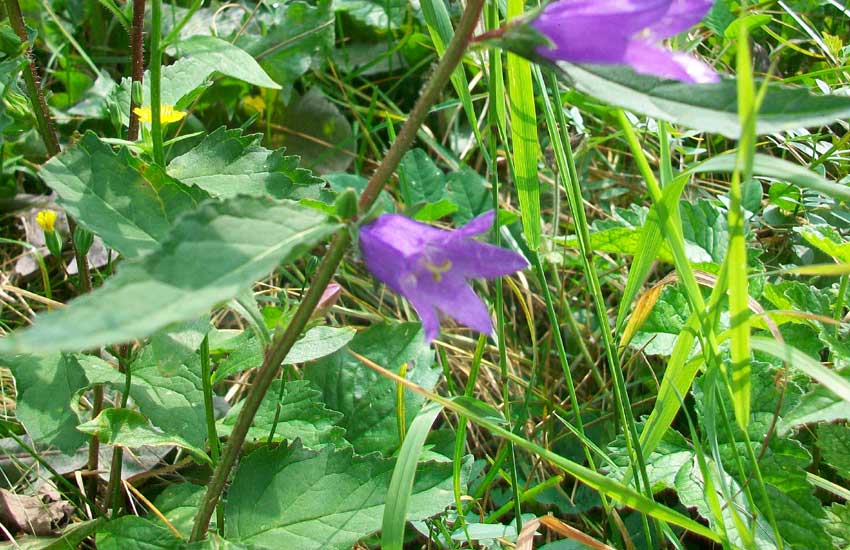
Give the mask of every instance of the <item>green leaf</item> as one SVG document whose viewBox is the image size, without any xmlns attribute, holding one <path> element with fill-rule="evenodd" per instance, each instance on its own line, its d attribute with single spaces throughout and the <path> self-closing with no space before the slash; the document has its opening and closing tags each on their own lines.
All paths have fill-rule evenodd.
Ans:
<svg viewBox="0 0 850 550">
<path fill-rule="evenodd" d="M 203 498 L 206 487 L 187 482 L 168 485 L 155 499 L 154 504 L 162 514 L 184 537 L 188 538 L 191 532 L 195 516 Z M 213 525 L 215 521 L 215 515 L 212 520 Z"/>
<path fill-rule="evenodd" d="M 290 154 L 300 157 L 302 165 L 321 174 L 346 171 L 357 157 L 356 143 L 351 124 L 336 104 L 325 95 L 319 87 L 312 87 L 302 96 L 293 98 L 284 110 L 275 112 L 280 115 L 280 123 L 290 130 L 280 135 L 280 141 Z"/>
<path fill-rule="evenodd" d="M 229 492 L 225 510 L 226 537 L 237 542 L 258 544 L 272 548 L 297 548 L 301 550 L 348 550 L 360 539 L 380 529 L 388 485 L 395 460 L 384 459 L 377 455 L 357 456 L 349 449 L 334 451 L 329 447 L 317 452 L 308 450 L 296 443 L 290 447 L 261 448 L 242 460 Z M 407 519 L 424 519 L 440 512 L 453 501 L 452 487 L 452 465 L 448 463 L 426 463 L 419 466 Z"/>
<path fill-rule="evenodd" d="M 97 417 L 78 426 L 79 431 L 87 434 L 98 436 L 103 443 L 130 448 L 135 448 L 145 446 L 164 446 L 169 447 L 176 446 L 184 449 L 202 462 L 211 463 L 210 459 L 203 450 L 192 445 L 180 437 L 162 433 L 154 428 L 141 413 L 129 409 L 113 408 L 106 408 Z"/>
<path fill-rule="evenodd" d="M 234 45 L 227 41 L 212 36 L 196 35 L 180 42 L 181 50 L 185 55 L 172 64 L 161 68 L 161 103 L 179 108 L 186 108 L 208 84 L 211 76 L 216 73 L 242 80 L 254 85 L 275 89 L 281 88 L 274 76 L 270 77 L 254 59 L 252 55 L 243 50 L 240 44 Z M 128 124 L 131 87 L 130 78 L 124 78 L 116 89 L 112 99 L 119 111 L 125 125 Z M 150 73 L 146 71 L 143 78 L 143 106 L 150 106 Z"/>
<path fill-rule="evenodd" d="M 147 519 L 133 515 L 125 515 L 109 522 L 98 530 L 96 538 L 97 548 L 101 550 L 176 550 L 181 542 L 167 528 Z"/>
<path fill-rule="evenodd" d="M 807 225 L 794 228 L 808 243 L 832 257 L 837 261 L 841 263 L 850 263 L 850 242 L 846 241 L 842 237 L 832 226 L 826 225 Z"/>
<path fill-rule="evenodd" d="M 132 375 L 131 380 L 130 395 L 135 403 L 152 424 L 166 433 L 184 438 L 192 445 L 203 446 L 206 436 L 206 426 L 199 358 L 195 355 L 184 363 L 168 364 L 164 365 L 158 362 L 151 346 L 146 346 L 130 365 Z M 118 391 L 123 391 L 126 377 L 114 368 L 94 357 L 84 356 L 79 359 L 91 384 L 108 384 Z"/>
<path fill-rule="evenodd" d="M 343 438 L 345 430 L 338 425 L 344 416 L 340 413 L 327 408 L 321 400 L 321 393 L 307 380 L 288 381 L 284 388 L 278 420 L 275 430 L 275 441 L 300 439 L 303 445 L 308 448 L 316 448 L 331 444 L 338 447 L 347 446 Z M 247 435 L 249 440 L 264 440 L 269 436 L 277 408 L 280 391 L 281 381 L 275 380 L 260 406 Z M 217 422 L 219 436 L 228 437 L 242 408 L 242 401 L 229 410 L 225 417 Z"/>
<path fill-rule="evenodd" d="M 14 376 L 17 393 L 15 414 L 35 442 L 56 447 L 65 454 L 72 454 L 89 439 L 75 429 L 80 420 L 72 409 L 71 405 L 78 392 L 87 385 L 85 375 L 77 359 L 72 355 L 53 353 L 51 354 L 25 355 L 4 358 L 0 358 L 0 364 L 9 368 Z"/>
<path fill-rule="evenodd" d="M 405 0 L 335 0 L 334 5 L 334 11 L 347 13 L 351 18 L 379 32 L 398 28 L 402 25 L 407 14 L 408 4 Z"/>
<path fill-rule="evenodd" d="M 850 186 L 834 182 L 822 176 L 816 172 L 798 164 L 765 154 L 755 154 L 753 161 L 753 175 L 767 177 L 789 182 L 797 187 L 818 192 L 838 200 L 850 200 Z M 733 154 L 721 154 L 689 167 L 686 172 L 692 173 L 724 172 L 729 173 L 734 171 L 737 157 Z"/>
<path fill-rule="evenodd" d="M 377 451 L 389 456 L 400 444 L 397 425 L 396 384 L 365 366 L 344 349 L 304 368 L 304 377 L 312 382 L 322 391 L 324 403 L 330 408 L 345 414 L 340 424 L 346 431 L 346 438 L 360 455 Z M 347 348 L 394 372 L 398 372 L 402 364 L 408 363 L 406 378 L 429 390 L 435 386 L 440 376 L 440 369 L 434 365 L 434 351 L 425 343 L 421 327 L 417 322 L 391 325 L 377 325 L 357 334 Z M 424 400 L 420 395 L 405 390 L 405 418 L 407 426 L 414 419 Z"/>
<path fill-rule="evenodd" d="M 196 211 L 181 218 L 160 249 L 137 262 L 127 263 L 100 288 L 69 303 L 68 307 L 42 315 L 31 328 L 20 331 L 0 341 L 0 353 L 86 349 L 145 337 L 173 323 L 196 319 L 217 305 L 231 299 L 276 268 L 281 262 L 311 247 L 333 232 L 337 227 L 321 214 L 291 202 L 238 197 L 221 203 L 207 203 Z"/>
<path fill-rule="evenodd" d="M 228 76 L 263 88 L 274 89 L 281 89 L 280 85 L 273 80 L 268 75 L 249 53 L 227 41 L 213 36 L 205 35 L 195 35 L 179 42 L 177 46 L 178 54 L 181 59 L 190 59 L 193 70 L 197 70 L 199 74 L 205 70 L 208 75 L 218 72 Z M 173 66 L 179 69 L 181 61 L 180 59 Z"/>
<path fill-rule="evenodd" d="M 307 331 L 304 336 L 295 343 L 287 355 L 282 364 L 292 364 L 303 363 L 316 360 L 336 352 L 351 341 L 356 332 L 353 328 L 347 327 L 338 328 L 325 326 L 318 326 Z M 242 344 L 220 363 L 213 375 L 213 381 L 217 382 L 233 374 L 261 365 L 265 351 L 261 342 L 252 337 Z"/>
<path fill-rule="evenodd" d="M 632 69 L 624 66 L 606 66 L 574 65 L 559 61 L 558 66 L 568 82 L 580 91 L 610 104 L 655 118 L 699 130 L 717 133 L 733 139 L 740 137 L 740 127 L 738 118 L 736 80 L 726 80 L 717 84 L 687 84 L 635 73 Z M 850 116 L 850 98 L 836 95 L 813 96 L 804 88 L 770 86 L 758 113 L 756 130 L 758 134 L 769 134 L 798 128 L 824 125 Z"/>
<path fill-rule="evenodd" d="M 229 130 L 221 127 L 206 136 L 202 142 L 186 153 L 172 160 L 168 166 L 169 174 L 186 184 L 197 186 L 216 198 L 231 198 L 237 195 L 247 195 L 261 197 L 268 195 L 278 198 L 288 198 L 296 186 L 321 184 L 322 180 L 313 176 L 309 170 L 299 167 L 299 157 L 284 155 L 284 150 L 271 151 L 261 146 L 262 134 L 243 135 L 240 129 Z"/>
<path fill-rule="evenodd" d="M 832 539 L 834 548 L 840 548 L 845 549 L 850 547 L 850 504 L 833 503 L 830 507 L 826 509 L 827 516 L 826 529 Z"/>
<path fill-rule="evenodd" d="M 409 207 L 422 202 L 435 203 L 446 197 L 446 179 L 444 173 L 428 156 L 424 150 L 416 148 L 406 153 L 402 159 L 399 167 L 407 184 L 402 186 L 402 188 L 406 204 Z"/>
<path fill-rule="evenodd" d="M 461 225 L 482 214 L 492 209 L 492 194 L 487 182 L 476 172 L 464 164 L 460 169 L 449 174 L 447 183 L 449 199 L 459 207 L 452 217 L 455 224 Z"/>
<path fill-rule="evenodd" d="M 293 83 L 314 65 L 331 56 L 334 40 L 334 17 L 331 0 L 318 0 L 314 6 L 300 1 L 261 4 L 252 21 L 265 32 L 259 33 L 241 33 L 234 43 L 258 59 L 261 65 L 282 88 L 281 94 L 284 102 L 288 102 Z"/>
<path fill-rule="evenodd" d="M 80 547 L 82 543 L 98 529 L 102 527 L 106 520 L 102 518 L 74 523 L 72 523 L 61 532 L 61 536 L 57 537 L 26 536 L 15 539 L 13 547 L 5 543 L 0 543 L 0 548 L 14 548 L 17 550 L 67 550 Z"/>
<path fill-rule="evenodd" d="M 823 424 L 818 427 L 817 434 L 818 438 L 817 443 L 821 451 L 823 461 L 830 465 L 844 478 L 850 480 L 850 429 L 847 425 L 833 424 Z"/>
<path fill-rule="evenodd" d="M 675 285 L 667 285 L 663 289 L 651 312 L 628 345 L 637 350 L 642 350 L 645 354 L 668 356 L 672 354 L 676 342 L 686 325 L 690 316 L 690 310 L 687 299 L 681 290 Z"/>
<path fill-rule="evenodd" d="M 206 192 L 194 186 L 187 186 L 169 176 L 156 165 L 148 165 L 123 148 L 117 153 L 89 131 L 78 143 L 62 152 L 44 165 L 40 173 L 46 184 L 57 192 L 57 201 L 84 227 L 101 237 L 107 245 L 128 258 L 135 258 L 154 251 L 172 228 L 178 215 L 195 209 L 208 196 Z"/>
</svg>

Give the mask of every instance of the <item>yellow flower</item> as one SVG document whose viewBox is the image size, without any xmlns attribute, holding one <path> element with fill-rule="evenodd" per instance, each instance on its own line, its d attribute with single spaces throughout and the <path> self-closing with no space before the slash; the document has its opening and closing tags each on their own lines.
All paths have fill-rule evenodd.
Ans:
<svg viewBox="0 0 850 550">
<path fill-rule="evenodd" d="M 176 122 L 182 119 L 186 116 L 186 112 L 174 109 L 173 105 L 161 105 L 160 110 L 160 118 L 162 123 L 165 124 Z M 150 124 L 152 121 L 152 111 L 150 107 L 138 107 L 134 109 L 134 113 L 138 116 L 141 123 Z"/>
<path fill-rule="evenodd" d="M 36 222 L 42 229 L 46 233 L 50 233 L 54 232 L 55 228 L 55 223 L 57 216 L 56 212 L 49 210 L 42 210 L 37 213 L 36 218 Z"/>
</svg>

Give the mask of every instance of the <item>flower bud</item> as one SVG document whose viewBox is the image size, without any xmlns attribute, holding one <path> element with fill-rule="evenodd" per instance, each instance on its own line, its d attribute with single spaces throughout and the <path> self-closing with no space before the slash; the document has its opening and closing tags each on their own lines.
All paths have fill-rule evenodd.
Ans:
<svg viewBox="0 0 850 550">
<path fill-rule="evenodd" d="M 337 216 L 344 221 L 348 221 L 352 219 L 357 215 L 358 209 L 358 198 L 356 192 L 353 188 L 349 187 L 346 190 L 339 194 L 334 203 Z"/>
<path fill-rule="evenodd" d="M 86 229 L 78 225 L 75 229 L 74 234 L 74 243 L 76 248 L 80 255 L 84 255 L 87 254 L 93 243 L 93 234 Z"/>
</svg>

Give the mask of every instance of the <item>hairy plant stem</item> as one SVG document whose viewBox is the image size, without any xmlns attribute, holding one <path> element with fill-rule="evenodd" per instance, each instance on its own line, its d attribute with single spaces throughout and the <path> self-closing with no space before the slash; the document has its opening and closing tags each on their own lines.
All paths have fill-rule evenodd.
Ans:
<svg viewBox="0 0 850 550">
<path fill-rule="evenodd" d="M 38 73 L 32 51 L 28 46 L 25 51 L 27 66 L 23 72 L 27 92 L 37 123 L 38 130 L 49 158 L 59 154 L 61 150 L 56 132 L 39 82 Z M 79 283 L 78 289 L 83 294 L 91 291 L 90 272 L 85 253 L 80 250 L 74 239 L 76 227 L 75 221 L 69 215 L 67 219 L 71 242 L 77 264 Z M 6 9 L 10 23 L 21 42 L 27 44 L 29 39 L 18 0 L 4 0 Z M 99 440 L 94 435 L 90 442 L 87 467 L 90 473 L 98 470 Z M 102 405 L 103 395 L 102 386 L 96 385 L 93 392 L 93 417 L 99 414 Z M 96 502 L 98 478 L 94 473 L 87 483 L 86 492 L 91 502 Z"/>
<path fill-rule="evenodd" d="M 31 49 L 27 46 L 26 50 L 27 66 L 24 70 L 23 74 L 28 94 L 36 120 L 38 129 L 49 157 L 53 157 L 60 152 L 60 145 L 42 92 L 39 83 L 39 77 Z M 18 0 L 4 0 L 10 22 L 15 32 L 23 44 L 28 44 L 29 39 Z"/>
<path fill-rule="evenodd" d="M 193 525 L 190 541 L 197 541 L 205 537 L 211 517 L 216 507 L 230 473 L 239 455 L 249 428 L 259 407 L 283 360 L 301 334 L 352 241 L 351 233 L 347 227 L 337 232 L 322 261 L 316 271 L 310 287 L 285 331 L 276 335 L 266 352 L 264 361 L 255 378 L 220 459 L 214 470 Z M 386 182 L 392 175 L 404 154 L 412 144 L 418 130 L 425 120 L 455 68 L 461 61 L 485 0 L 469 0 L 453 37 L 397 137 L 360 197 L 359 208 L 361 213 L 367 212 L 377 199 Z"/>
<path fill-rule="evenodd" d="M 133 0 L 133 16 L 130 34 L 131 60 L 131 79 L 134 86 L 141 86 L 143 81 L 144 67 L 144 61 L 143 57 L 144 49 L 144 40 L 143 36 L 145 8 L 145 0 Z M 131 97 L 129 121 L 129 125 L 127 137 L 128 141 L 137 141 L 139 134 L 139 118 L 134 109 L 141 106 L 136 104 L 134 100 L 134 95 L 131 91 Z"/>
</svg>

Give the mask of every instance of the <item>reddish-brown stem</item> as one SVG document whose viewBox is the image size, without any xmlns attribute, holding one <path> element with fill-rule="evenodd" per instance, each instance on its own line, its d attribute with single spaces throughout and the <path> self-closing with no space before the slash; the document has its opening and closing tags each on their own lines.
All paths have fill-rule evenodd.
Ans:
<svg viewBox="0 0 850 550">
<path fill-rule="evenodd" d="M 130 34 L 131 60 L 131 79 L 134 85 L 142 86 L 144 70 L 144 40 L 143 36 L 145 5 L 145 0 L 134 0 L 133 5 L 133 16 Z M 128 135 L 127 139 L 130 141 L 137 141 L 139 133 L 139 117 L 133 110 L 139 106 L 135 102 L 131 91 L 131 97 L 129 121 Z"/>
</svg>

